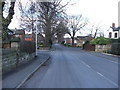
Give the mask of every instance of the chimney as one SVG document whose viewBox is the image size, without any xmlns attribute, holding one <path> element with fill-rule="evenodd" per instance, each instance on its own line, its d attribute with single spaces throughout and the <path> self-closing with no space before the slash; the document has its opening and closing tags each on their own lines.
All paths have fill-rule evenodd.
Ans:
<svg viewBox="0 0 120 90">
<path fill-rule="evenodd" d="M 115 23 L 112 23 L 112 28 L 115 28 Z"/>
</svg>

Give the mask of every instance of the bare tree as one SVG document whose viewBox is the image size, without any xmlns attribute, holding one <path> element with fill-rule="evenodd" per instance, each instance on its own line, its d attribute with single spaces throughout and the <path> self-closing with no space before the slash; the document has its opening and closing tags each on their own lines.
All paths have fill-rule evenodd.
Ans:
<svg viewBox="0 0 120 90">
<path fill-rule="evenodd" d="M 69 16 L 68 19 L 68 27 L 69 29 L 67 33 L 69 34 L 72 40 L 72 46 L 74 46 L 74 41 L 76 33 L 86 26 L 87 24 L 87 19 L 85 19 L 81 16 L 83 15 L 78 15 L 80 16 Z"/>
<path fill-rule="evenodd" d="M 86 30 L 89 30 L 90 31 L 89 35 L 94 38 L 96 38 L 99 34 L 100 37 L 104 37 L 104 33 L 101 26 L 96 24 L 91 24 L 89 23 L 88 29 L 86 26 Z"/>
<path fill-rule="evenodd" d="M 27 31 L 32 31 L 33 33 L 35 29 L 34 25 L 35 21 L 35 17 L 34 16 L 36 11 L 35 8 L 35 3 L 31 0 L 28 1 L 25 6 L 22 4 L 21 0 L 18 0 L 18 6 L 20 13 L 20 18 L 19 16 L 20 22 L 20 27 L 22 28 L 26 28 Z"/>
<path fill-rule="evenodd" d="M 56 29 L 55 33 L 57 37 L 58 43 L 61 43 L 63 40 L 64 36 L 67 32 L 68 31 L 67 22 L 65 22 L 64 20 L 60 22 L 56 28 Z"/>
<path fill-rule="evenodd" d="M 53 38 L 55 34 L 54 35 L 55 31 L 55 27 L 56 28 L 59 21 L 59 17 L 60 19 L 61 17 L 64 13 L 64 6 L 65 8 L 68 4 L 68 3 L 64 5 L 61 4 L 61 1 L 63 0 L 57 0 L 59 1 L 56 0 L 52 2 L 39 2 L 37 6 L 39 6 L 36 8 L 40 11 L 37 12 L 41 13 L 37 16 L 39 17 L 42 24 L 44 28 L 45 38 L 45 42 L 47 47 L 48 46 L 52 43 L 52 38 Z"/>
<path fill-rule="evenodd" d="M 24 27 L 30 28 L 32 25 L 32 31 L 34 31 L 34 27 L 33 29 L 34 24 L 33 24 L 35 21 L 33 15 L 36 16 L 37 14 L 37 17 L 36 17 L 40 23 L 40 24 L 42 28 L 38 28 L 38 30 L 39 30 L 43 29 L 42 30 L 45 35 L 45 42 L 46 44 L 44 45 L 49 46 L 52 42 L 52 38 L 54 37 L 57 25 L 60 18 L 63 17 L 64 12 L 64 8 L 68 5 L 69 2 L 68 2 L 64 5 L 61 4 L 61 1 L 63 0 L 56 0 L 52 2 L 39 2 L 39 0 L 35 2 L 32 1 L 33 0 L 29 0 L 33 2 L 31 2 L 31 5 L 29 5 L 30 8 L 26 10 L 25 8 L 27 7 L 22 8 L 24 7 L 23 6 L 21 2 L 19 2 L 19 9 L 21 12 L 21 16 L 20 20 L 21 22 L 21 26 L 26 26 Z M 30 12 L 35 11 L 32 13 Z M 36 11 L 37 9 L 37 13 Z"/>
<path fill-rule="evenodd" d="M 96 38 L 99 33 L 100 37 L 104 37 L 104 33 L 101 29 L 101 26 L 95 26 L 97 27 L 94 26 L 92 31 L 94 31 L 93 38 Z"/>
</svg>

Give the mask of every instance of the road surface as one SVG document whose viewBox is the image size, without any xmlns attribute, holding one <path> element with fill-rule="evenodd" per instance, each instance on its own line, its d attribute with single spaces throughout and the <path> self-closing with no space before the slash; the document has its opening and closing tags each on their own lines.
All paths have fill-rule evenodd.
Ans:
<svg viewBox="0 0 120 90">
<path fill-rule="evenodd" d="M 97 56 L 92 53 L 84 51 L 78 48 L 71 48 L 65 47 L 61 45 L 57 44 L 55 44 L 54 46 L 53 44 L 53 49 L 51 52 L 51 62 L 50 62 L 38 70 L 27 82 L 22 85 L 22 87 L 27 88 L 118 88 L 118 63 L 113 60 L 118 58 L 108 56 L 112 59 L 110 60 L 101 56 Z"/>
</svg>

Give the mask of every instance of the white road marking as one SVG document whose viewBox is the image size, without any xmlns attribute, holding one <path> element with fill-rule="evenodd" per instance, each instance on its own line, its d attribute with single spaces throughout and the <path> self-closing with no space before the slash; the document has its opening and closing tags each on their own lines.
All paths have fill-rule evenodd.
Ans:
<svg viewBox="0 0 120 90">
<path fill-rule="evenodd" d="M 102 73 L 97 72 L 97 74 L 101 75 L 99 76 L 105 76 L 101 74 Z"/>
<path fill-rule="evenodd" d="M 85 65 L 89 68 L 92 68 L 88 65 Z"/>
<path fill-rule="evenodd" d="M 83 61 L 81 61 L 82 63 L 88 67 L 92 68 L 90 69 L 92 70 L 107 80 L 114 85 L 118 87 L 118 84 L 117 84 L 103 75 L 95 70 L 86 63 Z"/>
<path fill-rule="evenodd" d="M 87 53 L 98 57 L 99 57 L 107 59 L 109 59 L 111 58 L 104 57 L 97 55 L 96 55 L 92 53 Z M 112 61 L 108 60 L 113 63 L 118 64 L 118 62 Z M 112 60 L 113 59 L 111 59 L 111 60 Z"/>
<path fill-rule="evenodd" d="M 90 66 L 83 61 L 80 61 L 87 66 L 89 68 L 91 68 L 91 66 Z"/>
<path fill-rule="evenodd" d="M 112 61 L 111 62 L 112 59 L 105 57 L 100 56 L 93 53 L 85 53 L 91 55 L 102 58 L 109 59 L 108 61 L 113 63 L 118 64 L 118 62 Z"/>
<path fill-rule="evenodd" d="M 117 84 L 103 75 L 101 73 L 97 72 L 97 74 L 98 74 L 107 80 L 113 84 L 118 87 L 118 84 Z"/>
<path fill-rule="evenodd" d="M 117 64 L 118 64 L 118 62 L 110 61 Z"/>
</svg>

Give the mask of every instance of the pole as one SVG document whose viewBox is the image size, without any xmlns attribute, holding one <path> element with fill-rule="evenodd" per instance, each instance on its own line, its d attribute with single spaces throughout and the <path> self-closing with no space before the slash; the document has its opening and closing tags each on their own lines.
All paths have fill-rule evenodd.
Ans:
<svg viewBox="0 0 120 90">
<path fill-rule="evenodd" d="M 37 19 L 36 22 L 36 41 L 35 39 L 36 43 L 36 58 L 37 56 Z"/>
</svg>

